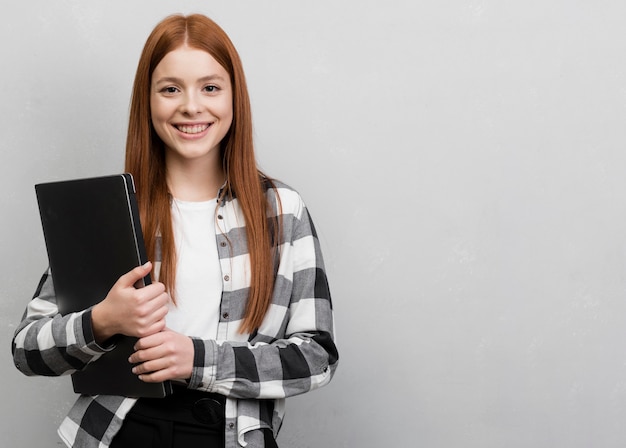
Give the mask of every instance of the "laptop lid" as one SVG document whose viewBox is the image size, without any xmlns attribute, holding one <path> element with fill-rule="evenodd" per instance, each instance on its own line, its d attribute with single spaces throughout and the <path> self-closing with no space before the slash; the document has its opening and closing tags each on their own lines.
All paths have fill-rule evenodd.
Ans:
<svg viewBox="0 0 626 448">
<path fill-rule="evenodd" d="M 35 187 L 56 297 L 59 310 L 63 315 L 84 310 L 102 301 L 119 277 L 147 261 L 135 194 L 134 182 L 130 174 L 116 175 L 38 184 Z M 136 339 L 120 336 L 116 341 L 115 349 L 103 355 L 83 370 L 72 375 L 75 392 L 92 395 L 107 394 L 137 397 L 162 397 L 171 390 L 169 383 L 150 384 L 141 382 L 131 371 L 132 366 L 127 360 L 132 353 Z M 148 276 L 143 279 L 144 286 L 151 283 Z"/>
</svg>

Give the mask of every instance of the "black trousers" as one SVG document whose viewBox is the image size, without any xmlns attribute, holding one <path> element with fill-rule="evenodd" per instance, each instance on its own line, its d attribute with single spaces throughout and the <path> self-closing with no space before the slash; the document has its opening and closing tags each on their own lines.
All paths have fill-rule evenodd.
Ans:
<svg viewBox="0 0 626 448">
<path fill-rule="evenodd" d="M 120 430 L 113 440 L 109 448 L 188 448 L 193 447 L 224 448 L 223 432 L 215 431 L 192 425 L 165 420 L 157 419 L 136 414 L 128 414 Z"/>
<path fill-rule="evenodd" d="M 225 397 L 215 394 L 211 394 L 187 389 L 181 386 L 175 386 L 173 394 L 162 399 L 146 398 L 140 399 L 128 413 L 118 434 L 114 437 L 110 448 L 165 448 L 192 447 L 199 446 L 209 448 L 224 448 L 224 417 Z"/>
<path fill-rule="evenodd" d="M 190 390 L 183 387 L 175 387 L 174 393 L 166 398 L 158 399 L 140 399 L 127 415 L 120 430 L 113 440 L 109 448 L 187 448 L 191 447 L 216 448 L 224 448 L 224 409 L 225 397 L 219 395 Z M 264 439 L 266 448 L 278 448 L 271 430 L 263 430 Z"/>
</svg>

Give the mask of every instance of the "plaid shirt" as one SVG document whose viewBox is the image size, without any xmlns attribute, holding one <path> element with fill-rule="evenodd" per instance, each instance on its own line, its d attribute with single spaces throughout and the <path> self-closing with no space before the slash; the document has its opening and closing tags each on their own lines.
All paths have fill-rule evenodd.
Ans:
<svg viewBox="0 0 626 448">
<path fill-rule="evenodd" d="M 277 184 L 277 190 L 267 188 L 267 194 L 275 214 L 280 209 L 282 224 L 282 241 L 272 302 L 260 328 L 252 335 L 238 333 L 248 297 L 249 266 L 243 214 L 236 198 L 224 200 L 218 205 L 216 231 L 216 238 L 222 272 L 223 288 L 217 341 L 192 338 L 195 350 L 193 373 L 187 387 L 226 395 L 225 448 L 264 447 L 261 429 L 268 428 L 277 434 L 283 419 L 285 397 L 303 393 L 325 385 L 330 381 L 337 366 L 338 355 L 334 341 L 332 304 L 316 232 L 304 203 L 297 193 L 283 184 Z M 15 365 L 26 375 L 64 375 L 80 369 L 106 352 L 94 339 L 91 324 L 91 309 L 62 316 L 58 312 L 50 271 L 43 276 L 14 336 L 12 347 Z M 136 400 L 131 398 L 115 396 L 87 396 L 81 395 L 59 428 L 59 435 L 69 447 L 108 447 Z M 276 192 L 280 198 L 280 208 L 277 204 Z"/>
</svg>

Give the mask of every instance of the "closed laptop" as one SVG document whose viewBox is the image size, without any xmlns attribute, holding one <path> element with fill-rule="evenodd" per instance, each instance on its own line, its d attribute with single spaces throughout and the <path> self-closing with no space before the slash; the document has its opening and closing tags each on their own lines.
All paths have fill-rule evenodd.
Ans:
<svg viewBox="0 0 626 448">
<path fill-rule="evenodd" d="M 102 301 L 120 276 L 147 261 L 137 206 L 133 179 L 130 174 L 116 175 L 39 184 L 35 186 L 44 235 L 59 311 L 63 315 L 84 310 Z M 71 376 L 75 392 L 90 395 L 102 394 L 135 397 L 162 397 L 171 392 L 171 383 L 143 383 L 132 373 L 128 358 L 132 353 L 136 339 L 124 336 L 116 336 L 114 349 Z M 146 276 L 143 281 L 144 285 L 150 284 L 150 277 Z"/>
</svg>

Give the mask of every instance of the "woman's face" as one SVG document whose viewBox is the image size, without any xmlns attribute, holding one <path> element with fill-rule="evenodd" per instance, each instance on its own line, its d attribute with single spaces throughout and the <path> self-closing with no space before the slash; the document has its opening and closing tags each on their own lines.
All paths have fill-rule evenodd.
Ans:
<svg viewBox="0 0 626 448">
<path fill-rule="evenodd" d="M 181 46 L 167 54 L 156 67 L 152 75 L 150 100 L 152 124 L 156 132 L 165 144 L 168 158 L 174 158 L 182 162 L 195 161 L 202 161 L 221 164 L 219 146 L 230 127 L 233 119 L 232 92 L 229 74 L 210 54 L 202 50 Z"/>
</svg>

